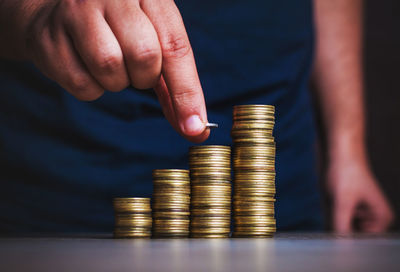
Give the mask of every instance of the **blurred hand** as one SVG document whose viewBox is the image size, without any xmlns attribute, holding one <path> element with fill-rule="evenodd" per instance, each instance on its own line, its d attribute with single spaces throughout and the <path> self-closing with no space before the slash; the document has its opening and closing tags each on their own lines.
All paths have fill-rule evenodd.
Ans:
<svg viewBox="0 0 400 272">
<path fill-rule="evenodd" d="M 367 165 L 356 160 L 338 160 L 331 164 L 327 174 L 328 189 L 333 201 L 333 230 L 340 233 L 347 233 L 355 231 L 355 221 L 359 230 L 363 232 L 377 233 L 386 231 L 394 219 L 394 215 L 384 195 L 378 185 L 376 179 Z"/>
<path fill-rule="evenodd" d="M 25 23 L 26 56 L 46 75 L 57 82 L 70 93 L 80 100 L 95 100 L 107 90 L 117 92 L 130 85 L 140 89 L 155 88 L 166 117 L 175 129 L 188 139 L 197 142 L 204 141 L 210 132 L 204 127 L 207 119 L 204 99 L 192 51 L 181 16 L 173 0 L 134 0 L 118 1 L 96 0 L 77 0 L 39 1 L 29 0 L 33 5 L 24 5 L 36 9 L 27 13 L 33 15 L 25 17 L 30 21 Z"/>
</svg>

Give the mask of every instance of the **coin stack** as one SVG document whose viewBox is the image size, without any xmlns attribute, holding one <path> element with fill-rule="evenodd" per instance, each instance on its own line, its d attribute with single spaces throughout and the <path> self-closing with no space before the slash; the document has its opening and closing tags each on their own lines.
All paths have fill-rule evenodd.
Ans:
<svg viewBox="0 0 400 272">
<path fill-rule="evenodd" d="M 114 238 L 151 238 L 152 219 L 151 214 L 150 198 L 113 198 L 113 205 L 115 213 L 115 221 Z"/>
<path fill-rule="evenodd" d="M 194 238 L 226 238 L 230 236 L 231 213 L 231 150 L 230 146 L 209 145 L 203 146 L 195 146 L 190 148 L 189 153 L 189 158 L 191 185 L 191 212 L 190 235 Z"/>
<path fill-rule="evenodd" d="M 234 221 L 234 237 L 272 237 L 276 230 L 276 222 L 274 217 L 275 187 L 275 152 L 276 148 L 272 133 L 275 121 L 274 114 L 274 106 L 268 105 L 241 105 L 234 107 L 233 114 L 233 125 L 231 133 L 234 143 L 233 163 L 234 173 L 234 195 L 233 199 Z"/>
<path fill-rule="evenodd" d="M 153 237 L 158 238 L 184 238 L 189 236 L 190 212 L 190 179 L 188 170 L 176 169 L 158 169 L 153 171 L 153 183 L 154 187 L 153 192 Z"/>
</svg>

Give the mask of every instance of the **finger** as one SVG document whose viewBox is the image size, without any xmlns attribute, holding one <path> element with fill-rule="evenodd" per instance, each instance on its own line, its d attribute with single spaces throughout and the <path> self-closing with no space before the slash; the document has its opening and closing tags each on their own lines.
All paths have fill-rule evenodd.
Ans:
<svg viewBox="0 0 400 272">
<path fill-rule="evenodd" d="M 352 223 L 354 212 L 355 204 L 345 199 L 343 199 L 339 197 L 338 196 L 336 200 L 335 198 L 333 216 L 334 216 L 333 221 L 333 227 L 335 232 L 342 233 L 347 233 L 352 232 Z"/>
<path fill-rule="evenodd" d="M 112 91 L 119 91 L 125 88 L 129 85 L 129 78 L 125 66 L 122 51 L 115 36 L 99 10 L 87 4 L 78 6 L 81 7 L 68 14 L 67 27 L 69 33 L 72 38 L 75 47 L 86 66 L 95 79 L 106 89 Z"/>
<path fill-rule="evenodd" d="M 207 121 L 207 117 L 203 93 L 198 76 L 193 54 L 180 13 L 172 0 L 160 1 L 150 0 L 142 2 L 142 8 L 153 24 L 157 32 L 161 46 L 162 54 L 162 73 L 169 91 L 179 128 L 182 133 L 187 136 L 197 136 L 203 134 L 205 130 L 205 125 Z"/>
<path fill-rule="evenodd" d="M 154 87 L 158 83 L 161 73 L 161 67 L 162 59 L 161 50 L 156 31 L 149 19 L 142 11 L 137 1 L 108 1 L 105 16 L 117 38 L 121 46 L 129 73 L 129 76 L 133 86 L 140 89 L 145 89 Z"/>
<path fill-rule="evenodd" d="M 165 116 L 170 123 L 174 129 L 180 132 L 178 123 L 176 118 L 171 99 L 167 87 L 163 78 L 162 76 L 159 83 L 155 88 L 155 92 L 156 91 L 161 107 L 162 105 L 163 112 Z M 183 136 L 187 139 L 193 142 L 198 143 L 202 142 L 207 139 L 210 133 L 210 129 L 206 129 L 204 132 L 197 136 L 191 136 L 181 135 Z"/>
<path fill-rule="evenodd" d="M 364 220 L 366 226 L 362 229 L 368 232 L 382 232 L 386 231 L 389 227 L 391 222 L 390 213 L 388 214 L 386 209 L 385 209 L 378 204 L 377 206 L 374 202 L 367 204 L 366 208 L 368 211 L 368 213 Z"/>
<path fill-rule="evenodd" d="M 157 95 L 165 117 L 170 123 L 174 129 L 179 131 L 177 120 L 175 114 L 170 96 L 164 79 L 161 75 L 161 77 L 158 84 L 156 85 L 154 89 Z"/>
<path fill-rule="evenodd" d="M 41 41 L 39 46 L 33 49 L 36 53 L 32 55 L 35 62 L 44 73 L 59 84 L 78 99 L 87 101 L 94 100 L 100 97 L 104 92 L 103 88 L 94 80 L 78 57 L 71 42 L 64 31 L 60 28 L 52 31 L 45 27 L 39 37 Z"/>
</svg>

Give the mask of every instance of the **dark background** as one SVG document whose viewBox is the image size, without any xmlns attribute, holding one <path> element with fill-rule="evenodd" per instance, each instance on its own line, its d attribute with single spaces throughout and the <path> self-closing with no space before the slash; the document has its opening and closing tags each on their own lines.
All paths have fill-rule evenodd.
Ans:
<svg viewBox="0 0 400 272">
<path fill-rule="evenodd" d="M 380 181 L 383 189 L 389 198 L 398 218 L 393 228 L 400 231 L 400 113 L 400 0 L 367 0 L 365 3 L 365 51 L 365 65 L 366 100 L 367 110 L 367 126 L 368 144 L 373 170 Z"/>
</svg>

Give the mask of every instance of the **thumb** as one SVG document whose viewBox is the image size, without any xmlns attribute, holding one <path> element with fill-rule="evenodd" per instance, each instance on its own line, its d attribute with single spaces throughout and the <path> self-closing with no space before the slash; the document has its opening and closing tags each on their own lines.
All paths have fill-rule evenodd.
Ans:
<svg viewBox="0 0 400 272">
<path fill-rule="evenodd" d="M 334 204 L 333 209 L 333 229 L 335 232 L 342 233 L 349 233 L 353 231 L 352 224 L 355 207 L 355 203 L 346 199 L 340 198 L 342 197 L 337 197 Z"/>
</svg>

